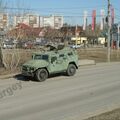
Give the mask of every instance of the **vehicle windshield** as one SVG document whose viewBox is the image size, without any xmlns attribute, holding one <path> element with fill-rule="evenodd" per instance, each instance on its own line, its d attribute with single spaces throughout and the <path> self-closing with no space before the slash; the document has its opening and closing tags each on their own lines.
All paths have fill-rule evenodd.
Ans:
<svg viewBox="0 0 120 120">
<path fill-rule="evenodd" d="M 35 55 L 34 58 L 34 60 L 46 60 L 47 62 L 48 58 L 48 55 Z"/>
</svg>

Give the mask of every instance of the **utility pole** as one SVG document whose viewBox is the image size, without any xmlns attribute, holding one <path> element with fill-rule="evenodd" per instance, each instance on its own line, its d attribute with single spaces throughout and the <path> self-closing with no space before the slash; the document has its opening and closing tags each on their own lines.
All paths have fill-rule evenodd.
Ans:
<svg viewBox="0 0 120 120">
<path fill-rule="evenodd" d="M 119 43 L 120 43 L 119 39 L 120 29 L 119 31 L 120 27 L 120 23 L 118 23 L 118 35 L 117 48 L 118 52 L 119 50 Z"/>
<path fill-rule="evenodd" d="M 119 43 L 120 43 L 119 39 L 119 35 L 120 31 L 119 33 L 120 24 L 119 22 L 117 28 L 118 26 L 118 34 L 117 47 L 117 60 L 119 57 Z"/>
<path fill-rule="evenodd" d="M 78 40 L 77 41 L 78 37 L 77 32 L 78 26 L 76 24 L 75 33 L 75 48 L 77 48 L 77 44 Z"/>
<path fill-rule="evenodd" d="M 108 0 L 108 17 L 107 15 L 108 19 L 108 32 L 107 45 L 107 61 L 110 62 L 110 44 L 111 36 L 110 35 L 111 27 L 110 23 L 111 25 L 110 20 L 110 0 Z"/>
</svg>

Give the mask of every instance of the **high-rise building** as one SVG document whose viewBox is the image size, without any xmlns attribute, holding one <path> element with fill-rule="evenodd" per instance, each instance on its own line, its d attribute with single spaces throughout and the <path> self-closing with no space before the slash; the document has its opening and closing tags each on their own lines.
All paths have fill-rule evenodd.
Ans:
<svg viewBox="0 0 120 120">
<path fill-rule="evenodd" d="M 50 16 L 42 16 L 31 14 L 25 14 L 23 15 L 15 15 L 14 18 L 14 26 L 15 26 L 19 23 L 23 23 L 30 26 L 35 28 L 36 27 L 50 27 L 56 29 L 58 29 L 62 27 L 63 25 L 63 17 L 61 16 L 52 15 Z"/>
<path fill-rule="evenodd" d="M 0 13 L 0 28 L 7 28 L 9 25 L 9 17 L 7 13 Z"/>
<path fill-rule="evenodd" d="M 50 16 L 41 16 L 40 19 L 40 26 L 43 27 L 51 27 L 55 29 L 58 29 L 62 27 L 63 25 L 63 16 L 52 15 Z"/>
</svg>

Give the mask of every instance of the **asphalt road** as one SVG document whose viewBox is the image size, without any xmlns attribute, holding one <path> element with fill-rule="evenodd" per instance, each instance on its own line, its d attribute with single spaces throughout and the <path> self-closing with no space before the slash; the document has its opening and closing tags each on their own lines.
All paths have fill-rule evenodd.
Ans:
<svg viewBox="0 0 120 120">
<path fill-rule="evenodd" d="M 41 83 L 32 81 L 28 81 L 19 76 L 15 78 L 5 79 L 0 81 L 0 120 L 81 120 L 85 118 L 114 109 L 115 108 L 119 108 L 120 106 L 120 63 L 115 62 L 117 63 L 104 63 L 91 66 L 83 66 L 79 68 L 76 75 L 72 77 L 60 76 L 56 76 L 52 78 L 50 78 L 46 81 Z"/>
</svg>

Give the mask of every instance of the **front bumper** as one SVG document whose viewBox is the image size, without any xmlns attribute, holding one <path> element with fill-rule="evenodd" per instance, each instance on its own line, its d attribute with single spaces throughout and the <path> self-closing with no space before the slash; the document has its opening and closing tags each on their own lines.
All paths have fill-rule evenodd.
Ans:
<svg viewBox="0 0 120 120">
<path fill-rule="evenodd" d="M 22 70 L 22 74 L 23 76 L 34 77 L 34 73 L 32 72 L 30 72 Z"/>
<path fill-rule="evenodd" d="M 34 68 L 27 66 L 22 66 L 21 70 L 22 74 L 22 75 L 27 76 L 34 77 Z"/>
</svg>

